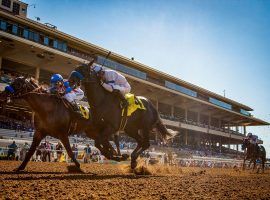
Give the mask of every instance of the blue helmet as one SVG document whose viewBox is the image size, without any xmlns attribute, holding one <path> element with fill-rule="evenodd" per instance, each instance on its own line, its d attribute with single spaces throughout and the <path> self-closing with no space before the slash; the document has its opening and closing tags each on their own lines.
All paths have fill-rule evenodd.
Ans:
<svg viewBox="0 0 270 200">
<path fill-rule="evenodd" d="M 59 74 L 56 74 L 52 75 L 50 82 L 53 83 L 62 82 L 63 81 L 63 77 Z"/>
</svg>

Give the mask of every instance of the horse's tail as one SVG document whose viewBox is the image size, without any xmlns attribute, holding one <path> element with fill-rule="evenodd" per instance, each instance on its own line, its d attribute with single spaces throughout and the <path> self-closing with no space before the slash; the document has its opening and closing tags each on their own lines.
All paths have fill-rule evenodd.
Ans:
<svg viewBox="0 0 270 200">
<path fill-rule="evenodd" d="M 163 140 L 167 141 L 168 140 L 174 137 L 175 137 L 178 132 L 171 129 L 166 128 L 162 121 L 161 120 L 159 116 L 158 115 L 158 120 L 155 125 L 155 127 L 160 134 Z"/>
<path fill-rule="evenodd" d="M 265 146 L 260 145 L 260 146 L 262 153 L 262 160 L 263 158 L 266 162 L 266 151 L 264 147 Z"/>
<path fill-rule="evenodd" d="M 153 107 L 150 109 L 152 109 L 154 116 L 154 117 L 156 120 L 155 125 L 154 123 L 153 129 L 156 133 L 156 130 L 161 136 L 164 141 L 166 141 L 174 137 L 175 137 L 175 136 L 178 132 L 179 131 L 175 131 L 171 129 L 166 128 L 166 127 L 163 123 L 160 117 L 158 112 L 151 102 L 149 100 L 148 102 L 150 107 Z"/>
</svg>

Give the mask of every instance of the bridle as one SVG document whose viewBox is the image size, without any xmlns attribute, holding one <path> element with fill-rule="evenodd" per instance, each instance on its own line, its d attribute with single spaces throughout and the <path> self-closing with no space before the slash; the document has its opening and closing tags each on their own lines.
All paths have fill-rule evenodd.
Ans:
<svg viewBox="0 0 270 200">
<path fill-rule="evenodd" d="M 30 93 L 34 92 L 38 92 L 38 93 L 42 92 L 43 88 L 36 83 L 31 79 L 28 79 L 22 78 L 24 82 L 20 82 L 18 83 L 14 82 L 10 85 L 16 84 L 15 91 L 14 93 L 10 93 L 9 92 L 8 97 L 12 99 L 16 99 L 21 98 Z M 16 82 L 16 79 L 15 80 Z"/>
</svg>

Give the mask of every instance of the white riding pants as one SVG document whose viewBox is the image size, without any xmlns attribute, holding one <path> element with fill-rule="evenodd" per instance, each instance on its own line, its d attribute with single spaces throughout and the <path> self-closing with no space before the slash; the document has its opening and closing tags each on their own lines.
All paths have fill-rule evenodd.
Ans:
<svg viewBox="0 0 270 200">
<path fill-rule="evenodd" d="M 75 89 L 68 93 L 64 95 L 64 98 L 68 100 L 69 102 L 73 102 L 75 100 L 80 100 L 84 97 L 84 93 L 83 90 L 79 89 L 81 88 L 76 88 L 78 89 Z"/>
</svg>

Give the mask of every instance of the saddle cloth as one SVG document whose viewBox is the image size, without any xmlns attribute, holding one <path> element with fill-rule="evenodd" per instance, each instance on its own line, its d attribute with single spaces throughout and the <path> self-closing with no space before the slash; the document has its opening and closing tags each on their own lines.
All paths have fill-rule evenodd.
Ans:
<svg viewBox="0 0 270 200">
<path fill-rule="evenodd" d="M 131 116 L 137 109 L 143 110 L 147 110 L 146 109 L 140 98 L 136 97 L 134 94 L 128 93 L 125 96 L 125 97 L 129 104 L 127 110 L 127 116 Z M 124 108 L 122 111 L 122 117 L 124 114 Z"/>
<path fill-rule="evenodd" d="M 85 119 L 89 119 L 90 115 L 89 110 L 87 107 L 80 105 L 79 104 L 80 111 L 82 115 Z"/>
</svg>

